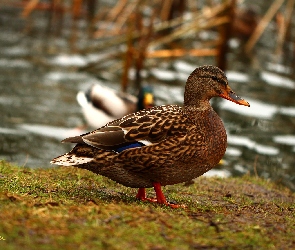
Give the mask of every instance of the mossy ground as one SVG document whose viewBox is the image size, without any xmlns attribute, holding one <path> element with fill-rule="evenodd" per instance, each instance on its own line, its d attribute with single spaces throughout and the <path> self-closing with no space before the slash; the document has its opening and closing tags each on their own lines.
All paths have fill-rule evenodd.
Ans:
<svg viewBox="0 0 295 250">
<path fill-rule="evenodd" d="M 168 199 L 187 206 L 183 209 L 175 209 L 146 202 L 142 202 L 135 199 L 136 190 L 115 183 L 106 178 L 91 173 L 87 171 L 71 167 L 63 167 L 48 169 L 31 169 L 12 166 L 2 160 L 0 167 L 0 249 L 295 249 L 295 197 L 292 192 L 265 180 L 248 176 L 241 178 L 232 178 L 224 179 L 199 177 L 192 185 L 186 186 L 182 184 L 167 187 L 163 189 Z M 147 195 L 154 196 L 151 189 Z"/>
</svg>

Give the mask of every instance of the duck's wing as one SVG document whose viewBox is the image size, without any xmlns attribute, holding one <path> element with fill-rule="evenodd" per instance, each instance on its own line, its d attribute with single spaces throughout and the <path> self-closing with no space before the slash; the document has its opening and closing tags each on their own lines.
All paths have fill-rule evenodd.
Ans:
<svg viewBox="0 0 295 250">
<path fill-rule="evenodd" d="M 183 113 L 182 108 L 176 105 L 171 105 L 167 106 L 160 106 L 134 113 L 109 123 L 101 128 L 83 135 L 65 139 L 63 142 L 77 143 L 76 147 L 69 153 L 54 159 L 52 163 L 63 165 L 67 164 L 72 165 L 79 165 L 91 170 L 96 169 L 99 165 L 104 167 L 116 165 L 132 172 L 140 172 L 144 174 L 149 174 L 151 169 L 156 168 L 160 168 L 165 165 L 172 165 L 180 159 L 184 158 L 188 160 L 195 155 L 194 150 L 201 145 L 191 145 L 188 140 L 191 136 L 190 130 L 195 127 L 192 122 Z M 198 141 L 198 138 L 194 138 L 193 141 Z"/>
<path fill-rule="evenodd" d="M 141 111 L 125 116 L 122 118 L 109 123 L 101 128 L 80 136 L 68 138 L 62 142 L 82 143 L 83 142 L 93 147 L 120 152 L 124 151 L 125 149 L 152 145 L 160 142 L 170 137 L 176 138 L 181 137 L 187 133 L 187 120 L 182 112 L 182 108 L 176 105 L 170 105 L 166 106 L 164 105 Z"/>
</svg>

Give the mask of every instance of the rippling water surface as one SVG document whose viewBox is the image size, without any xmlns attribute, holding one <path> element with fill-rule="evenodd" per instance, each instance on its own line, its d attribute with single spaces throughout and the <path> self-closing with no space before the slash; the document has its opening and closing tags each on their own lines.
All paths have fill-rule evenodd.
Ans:
<svg viewBox="0 0 295 250">
<path fill-rule="evenodd" d="M 49 162 L 54 157 L 71 149 L 71 145 L 60 144 L 60 140 L 66 137 L 83 133 L 78 127 L 85 123 L 80 109 L 76 101 L 76 92 L 85 89 L 94 83 L 106 84 L 119 90 L 120 73 L 96 72 L 96 76 L 76 69 L 84 66 L 91 60 L 99 58 L 105 51 L 87 55 L 69 54 L 65 48 L 63 52 L 50 54 L 43 52 L 43 46 L 46 39 L 44 32 L 45 21 L 40 17 L 40 31 L 29 35 L 25 33 L 25 22 L 16 16 L 20 13 L 12 8 L 1 8 L 0 19 L 3 28 L 0 34 L 0 141 L 0 158 L 29 167 L 52 167 Z M 214 106 L 224 122 L 228 135 L 228 148 L 222 165 L 207 174 L 218 174 L 223 176 L 240 175 L 250 172 L 282 183 L 295 190 L 295 90 L 294 71 L 291 66 L 279 63 L 273 59 L 272 52 L 267 43 L 267 34 L 257 47 L 252 61 L 243 57 L 237 48 L 230 54 L 227 75 L 232 89 L 252 104 L 250 108 L 240 106 L 225 100 L 213 101 Z M 157 104 L 181 104 L 183 99 L 183 89 L 186 79 L 195 67 L 205 63 L 215 63 L 210 59 L 206 60 L 197 58 L 180 58 L 156 64 L 143 72 L 144 81 L 154 85 Z M 58 43 L 68 45 L 64 41 L 54 40 Z M 129 74 L 131 79 L 135 76 L 131 70 Z M 97 76 L 101 77 L 100 81 Z"/>
</svg>

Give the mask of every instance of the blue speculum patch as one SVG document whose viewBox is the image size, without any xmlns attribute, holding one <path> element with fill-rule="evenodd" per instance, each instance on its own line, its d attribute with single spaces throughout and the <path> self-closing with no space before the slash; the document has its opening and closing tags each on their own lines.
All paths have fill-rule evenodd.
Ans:
<svg viewBox="0 0 295 250">
<path fill-rule="evenodd" d="M 113 150 L 116 151 L 118 153 L 119 153 L 127 149 L 139 147 L 146 146 L 142 143 L 140 142 L 134 142 L 130 143 L 121 145 L 115 149 Z"/>
</svg>

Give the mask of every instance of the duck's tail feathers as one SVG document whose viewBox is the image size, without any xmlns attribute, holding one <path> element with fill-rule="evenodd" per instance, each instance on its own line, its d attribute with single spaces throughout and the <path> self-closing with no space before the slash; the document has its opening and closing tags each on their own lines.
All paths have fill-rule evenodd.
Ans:
<svg viewBox="0 0 295 250">
<path fill-rule="evenodd" d="M 77 156 L 73 154 L 66 153 L 66 154 L 59 156 L 53 159 L 50 163 L 53 164 L 65 166 L 72 166 L 84 164 L 91 162 L 94 159 L 92 158 Z"/>
</svg>

